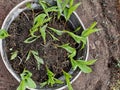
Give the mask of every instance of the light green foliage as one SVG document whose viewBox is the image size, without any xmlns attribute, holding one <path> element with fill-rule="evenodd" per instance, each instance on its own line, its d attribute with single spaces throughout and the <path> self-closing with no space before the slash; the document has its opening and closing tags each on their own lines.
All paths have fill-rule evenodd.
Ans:
<svg viewBox="0 0 120 90">
<path fill-rule="evenodd" d="M 55 41 L 59 41 L 59 39 L 55 37 L 52 33 L 48 32 L 53 39 Z"/>
<path fill-rule="evenodd" d="M 72 77 L 70 74 L 64 71 L 63 72 L 63 73 L 65 77 L 66 82 L 69 90 L 73 90 L 72 86 L 70 82 L 70 80 Z"/>
<path fill-rule="evenodd" d="M 31 9 L 31 3 L 27 3 L 26 6 L 27 8 Z"/>
<path fill-rule="evenodd" d="M 42 7 L 47 16 L 49 17 L 49 14 L 47 13 L 52 12 L 57 12 L 58 11 L 57 6 L 50 6 L 47 2 L 43 0 L 39 0 L 39 3 Z"/>
<path fill-rule="evenodd" d="M 64 49 L 71 54 L 68 56 L 69 57 L 73 58 L 76 54 L 76 49 L 71 47 L 71 46 L 68 45 L 70 44 L 65 44 L 60 46 L 58 46 Z"/>
<path fill-rule="evenodd" d="M 64 33 L 63 31 L 55 29 L 55 28 L 48 27 L 48 28 L 58 35 L 60 36 L 61 35 Z"/>
<path fill-rule="evenodd" d="M 9 36 L 8 32 L 6 30 L 2 29 L 0 29 L 0 39 L 4 39 Z"/>
<path fill-rule="evenodd" d="M 18 55 L 18 51 L 17 50 L 11 53 L 11 57 L 10 60 L 14 60 L 17 56 Z"/>
<path fill-rule="evenodd" d="M 31 79 L 32 75 L 32 73 L 27 70 L 24 70 L 22 74 L 19 76 L 21 76 L 21 80 L 20 84 L 17 89 L 18 90 L 26 90 L 27 87 L 32 88 L 36 88 L 36 86 L 35 82 Z"/>
<path fill-rule="evenodd" d="M 65 30 L 63 31 L 65 32 L 71 36 L 78 44 L 82 41 L 84 44 L 86 42 L 86 38 L 85 40 L 84 38 L 80 36 L 75 34 L 72 32 Z"/>
<path fill-rule="evenodd" d="M 33 55 L 37 62 L 37 66 L 38 65 L 37 67 L 39 71 L 40 69 L 40 65 L 43 64 L 44 64 L 44 62 L 42 58 L 40 57 L 39 56 L 38 51 L 30 50 L 28 53 L 26 60 L 26 61 L 30 59 L 31 53 Z"/>
<path fill-rule="evenodd" d="M 40 28 L 40 32 L 44 42 L 45 45 L 46 43 L 46 32 L 47 24 L 45 25 Z"/>
<path fill-rule="evenodd" d="M 40 36 L 32 36 L 28 38 L 23 42 L 26 43 L 31 43 L 37 40 Z"/>
<path fill-rule="evenodd" d="M 62 84 L 64 83 L 60 80 L 55 78 L 55 74 L 54 73 L 50 71 L 48 67 L 46 67 L 47 70 L 48 80 L 40 84 L 42 88 L 43 87 L 46 85 L 50 85 L 51 87 L 55 84 Z"/>
<path fill-rule="evenodd" d="M 63 13 L 67 22 L 67 19 L 68 21 L 70 17 L 74 10 L 75 11 L 77 9 L 80 4 L 81 3 L 78 3 L 74 5 L 72 4 L 74 4 L 73 1 L 74 0 L 63 0 L 65 1 L 61 0 L 57 0 L 58 14 L 58 20 Z M 68 6 L 68 7 L 67 8 L 67 6 Z"/>
<path fill-rule="evenodd" d="M 69 56 L 72 66 L 72 67 L 75 71 L 77 68 L 78 67 L 82 72 L 87 73 L 89 73 L 93 70 L 89 67 L 87 66 L 90 65 L 91 65 L 95 63 L 97 61 L 95 60 L 86 61 L 82 60 L 76 60 L 72 59 L 76 56 L 76 49 L 71 47 L 71 46 L 68 45 L 70 44 L 65 44 L 60 46 L 58 46 L 64 49 L 69 53 L 70 53 Z"/>
<path fill-rule="evenodd" d="M 71 60 L 71 63 L 74 70 L 78 69 L 76 68 L 78 67 L 81 71 L 85 73 L 89 73 L 93 71 L 92 70 L 89 66 L 89 65 L 93 65 L 96 61 L 97 60 L 91 60 L 87 61 L 81 60 L 74 60 L 73 58 L 69 59 Z"/>
</svg>

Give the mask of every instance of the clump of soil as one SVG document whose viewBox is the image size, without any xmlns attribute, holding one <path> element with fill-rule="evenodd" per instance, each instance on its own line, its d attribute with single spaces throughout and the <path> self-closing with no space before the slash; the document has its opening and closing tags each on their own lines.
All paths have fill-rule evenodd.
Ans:
<svg viewBox="0 0 120 90">
<path fill-rule="evenodd" d="M 48 79 L 47 78 L 46 70 L 45 66 L 46 64 L 52 72 L 54 72 L 57 78 L 61 76 L 62 74 L 62 70 L 64 70 L 68 72 L 70 70 L 71 66 L 68 56 L 68 54 L 64 49 L 56 47 L 56 44 L 60 45 L 70 43 L 71 46 L 75 48 L 76 47 L 76 43 L 69 35 L 65 34 L 61 35 L 63 36 L 58 36 L 56 35 L 48 29 L 47 28 L 46 32 L 49 31 L 56 36 L 59 40 L 60 41 L 53 41 L 52 37 L 47 33 L 46 38 L 47 43 L 44 46 L 43 41 L 43 39 L 41 38 L 37 39 L 35 42 L 28 44 L 24 43 L 24 40 L 30 36 L 29 34 L 29 30 L 30 30 L 33 24 L 33 21 L 34 17 L 38 15 L 40 13 L 37 11 L 25 11 L 22 13 L 13 21 L 8 30 L 8 32 L 11 36 L 10 37 L 6 39 L 6 49 L 8 57 L 8 58 L 10 61 L 11 53 L 14 51 L 18 50 L 19 52 L 17 58 L 14 59 L 16 60 L 11 60 L 10 62 L 14 70 L 19 74 L 23 72 L 24 68 L 25 68 L 31 72 L 32 72 L 33 76 L 32 78 L 37 82 L 42 82 Z M 55 18 L 49 22 L 48 26 L 51 27 L 55 28 L 59 30 L 66 30 L 73 31 L 73 29 L 70 24 L 66 23 L 64 19 L 65 18 L 60 18 L 62 19 L 58 20 Z M 30 50 L 34 50 L 39 52 L 39 56 L 44 59 L 45 64 L 40 66 L 40 70 L 37 69 L 37 65 L 36 61 L 33 56 L 27 61 L 26 62 L 26 57 L 29 51 Z M 54 13 L 50 14 L 53 15 Z"/>
</svg>

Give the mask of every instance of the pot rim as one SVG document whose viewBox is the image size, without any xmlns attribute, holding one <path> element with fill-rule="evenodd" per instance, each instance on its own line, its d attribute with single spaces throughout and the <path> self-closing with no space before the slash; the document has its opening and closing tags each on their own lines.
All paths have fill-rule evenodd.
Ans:
<svg viewBox="0 0 120 90">
<path fill-rule="evenodd" d="M 3 41 L 4 40 L 0 39 L 0 51 L 2 59 L 7 69 L 18 82 L 20 82 L 20 77 L 17 75 L 16 74 L 13 69 L 9 68 L 11 67 L 8 62 L 8 61 L 5 60 L 5 54 L 3 48 Z M 2 25 L 1 29 L 5 29 L 6 25 L 6 22 L 7 24 L 10 17 L 13 13 L 14 12 L 18 10 L 19 8 L 20 7 L 26 3 L 31 2 L 35 2 L 38 0 L 25 0 L 15 6 L 9 13 L 5 19 Z M 89 53 L 89 41 L 87 37 L 87 41 L 86 48 L 87 48 L 86 53 L 85 61 L 87 61 Z M 86 29 L 82 21 L 79 17 L 77 13 L 75 12 L 72 13 L 77 17 L 77 18 L 81 25 L 84 30 Z M 81 72 L 81 71 L 71 80 L 71 84 L 72 83 L 80 76 Z M 61 90 L 66 88 L 68 86 L 66 85 L 63 86 L 55 90 Z M 30 89 L 33 90 L 39 90 L 37 89 Z M 8 27 L 7 28 L 8 30 Z"/>
</svg>

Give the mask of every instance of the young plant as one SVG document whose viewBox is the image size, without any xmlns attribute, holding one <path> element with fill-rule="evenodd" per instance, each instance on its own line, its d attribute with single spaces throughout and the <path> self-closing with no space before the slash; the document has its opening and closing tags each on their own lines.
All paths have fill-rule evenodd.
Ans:
<svg viewBox="0 0 120 90">
<path fill-rule="evenodd" d="M 46 15 L 49 17 L 49 14 L 47 13 L 52 12 L 57 12 L 58 11 L 57 6 L 51 6 L 50 4 L 43 0 L 39 0 L 39 3 L 42 7 Z"/>
<path fill-rule="evenodd" d="M 70 44 L 65 44 L 60 46 L 58 46 L 64 49 L 69 53 L 70 53 L 69 56 L 68 56 L 71 62 L 72 66 L 72 67 L 75 71 L 78 67 L 82 72 L 87 73 L 89 73 L 93 70 L 89 67 L 87 66 L 90 65 L 91 65 L 95 63 L 97 61 L 95 60 L 86 61 L 82 60 L 76 60 L 72 59 L 76 56 L 76 49 L 71 47 L 71 46 L 68 45 Z"/>
<path fill-rule="evenodd" d="M 60 80 L 56 78 L 55 79 L 55 75 L 52 71 L 51 72 L 47 66 L 46 66 L 48 78 L 48 80 L 40 84 L 42 88 L 43 87 L 47 85 L 50 85 L 51 87 L 55 84 L 62 84 L 64 83 Z"/>
<path fill-rule="evenodd" d="M 33 27 L 30 29 L 30 34 L 31 36 L 25 40 L 24 43 L 31 43 L 37 40 L 37 39 L 40 38 L 40 36 L 42 36 L 45 45 L 46 44 L 46 28 L 47 28 L 47 24 L 46 23 L 49 22 L 51 20 L 51 18 L 47 18 L 47 15 L 43 13 L 37 16 L 37 17 L 35 17 L 35 19 L 34 19 L 34 24 L 33 24 Z M 35 32 L 38 32 L 38 31 L 42 34 L 38 36 L 35 35 Z M 45 25 L 44 25 L 45 24 Z"/>
<path fill-rule="evenodd" d="M 26 90 L 26 88 L 36 88 L 36 84 L 35 83 L 32 79 L 31 76 L 32 78 L 32 73 L 30 71 L 26 70 L 25 69 L 21 75 L 20 73 L 21 79 L 21 80 L 20 84 L 17 89 L 18 90 Z"/>
<path fill-rule="evenodd" d="M 74 10 L 75 11 L 77 9 L 80 4 L 81 3 L 78 3 L 74 5 L 72 4 L 74 4 L 73 1 L 75 0 L 63 0 L 65 1 L 61 0 L 55 0 L 57 1 L 58 11 L 58 20 L 62 14 L 63 14 L 66 20 L 67 21 L 68 21 L 70 17 Z"/>
<path fill-rule="evenodd" d="M 4 39 L 9 36 L 10 36 L 8 33 L 5 29 L 0 29 L 0 39 Z"/>
<path fill-rule="evenodd" d="M 72 77 L 70 74 L 64 71 L 63 72 L 63 73 L 65 77 L 66 83 L 68 87 L 69 90 L 73 90 L 72 86 L 70 82 L 70 80 Z"/>
<path fill-rule="evenodd" d="M 11 53 L 11 57 L 10 60 L 14 60 L 17 56 L 18 55 L 18 51 L 17 50 Z"/>
<path fill-rule="evenodd" d="M 82 72 L 87 73 L 93 72 L 92 71 L 92 70 L 89 66 L 89 65 L 93 65 L 96 61 L 97 60 L 91 60 L 87 61 L 81 60 L 75 60 L 72 58 L 70 58 L 70 59 L 72 66 L 73 70 L 76 70 L 78 67 Z"/>
<path fill-rule="evenodd" d="M 40 69 L 40 65 L 43 64 L 44 64 L 44 62 L 42 58 L 40 57 L 39 56 L 38 51 L 30 50 L 28 53 L 26 60 L 26 61 L 30 59 L 31 53 L 33 55 L 37 62 L 37 67 L 39 71 Z"/>
</svg>

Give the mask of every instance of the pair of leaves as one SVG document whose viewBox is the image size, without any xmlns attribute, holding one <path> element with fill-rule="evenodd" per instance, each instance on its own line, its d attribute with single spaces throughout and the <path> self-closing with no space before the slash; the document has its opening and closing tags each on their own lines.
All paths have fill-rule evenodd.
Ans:
<svg viewBox="0 0 120 90">
<path fill-rule="evenodd" d="M 37 67 L 39 71 L 40 69 L 40 65 L 43 64 L 44 64 L 44 62 L 42 58 L 40 57 L 39 56 L 38 51 L 30 50 L 28 53 L 26 60 L 26 61 L 30 59 L 31 53 L 33 55 L 37 62 Z"/>
<path fill-rule="evenodd" d="M 32 75 L 32 73 L 30 71 L 26 70 L 24 70 L 22 74 L 19 76 L 21 76 L 21 80 L 20 84 L 17 89 L 18 90 L 26 90 L 27 87 L 32 88 L 36 88 L 36 86 L 35 82 L 31 79 Z"/>
<path fill-rule="evenodd" d="M 69 90 L 73 90 L 72 86 L 70 82 L 70 80 L 72 77 L 70 74 L 64 71 L 63 72 L 63 73 L 65 77 L 66 82 Z"/>
<path fill-rule="evenodd" d="M 48 80 L 40 84 L 42 88 L 43 87 L 46 85 L 54 86 L 52 85 L 56 84 L 62 84 L 64 83 L 60 80 L 55 78 L 55 74 L 51 71 L 50 71 L 48 67 L 46 67 L 47 70 Z"/>
<path fill-rule="evenodd" d="M 87 61 L 81 60 L 74 60 L 73 58 L 69 59 L 71 60 L 71 63 L 74 70 L 78 69 L 76 68 L 78 67 L 81 71 L 85 73 L 89 73 L 93 71 L 92 70 L 89 66 L 89 65 L 93 65 L 96 61 L 97 60 L 91 60 Z"/>
<path fill-rule="evenodd" d="M 8 33 L 5 29 L 0 29 L 0 39 L 4 39 L 9 36 L 10 36 Z"/>
</svg>

